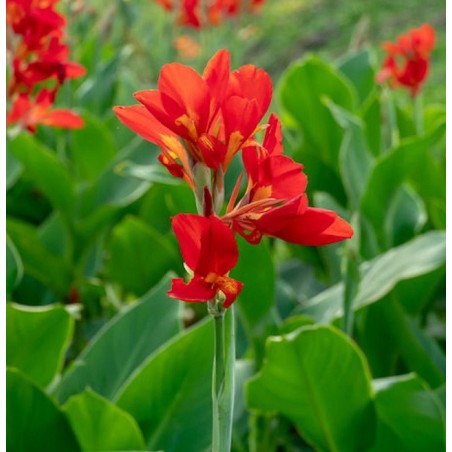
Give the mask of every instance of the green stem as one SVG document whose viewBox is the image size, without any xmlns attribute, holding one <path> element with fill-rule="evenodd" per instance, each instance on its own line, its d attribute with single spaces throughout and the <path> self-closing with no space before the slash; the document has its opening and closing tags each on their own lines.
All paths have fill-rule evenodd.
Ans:
<svg viewBox="0 0 452 452">
<path fill-rule="evenodd" d="M 392 93 L 387 87 L 384 92 L 384 96 L 386 100 L 386 104 L 388 123 L 390 138 L 390 146 L 393 148 L 399 146 L 400 138 L 397 121 L 397 116 L 393 98 Z"/>
<path fill-rule="evenodd" d="M 424 131 L 423 110 L 423 98 L 422 93 L 418 93 L 413 99 L 414 119 L 416 130 L 416 132 L 418 136 L 423 135 Z"/>
<path fill-rule="evenodd" d="M 213 422 L 212 439 L 212 452 L 230 452 L 231 448 L 232 426 L 234 398 L 234 380 L 235 346 L 234 317 L 233 306 L 226 311 L 219 310 L 216 308 L 211 310 L 215 324 L 215 350 L 212 379 Z"/>
</svg>

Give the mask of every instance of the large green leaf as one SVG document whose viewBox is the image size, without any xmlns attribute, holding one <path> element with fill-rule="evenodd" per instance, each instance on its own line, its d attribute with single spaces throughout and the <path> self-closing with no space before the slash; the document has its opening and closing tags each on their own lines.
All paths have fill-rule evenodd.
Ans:
<svg viewBox="0 0 452 452">
<path fill-rule="evenodd" d="M 14 245 L 13 241 L 7 236 L 6 239 L 6 290 L 7 298 L 9 299 L 15 287 L 20 281 L 23 275 L 23 265 L 19 253 Z"/>
<path fill-rule="evenodd" d="M 365 125 L 365 132 L 369 148 L 375 157 L 381 153 L 382 141 L 382 113 L 381 100 L 379 91 L 375 91 L 364 103 L 361 107 L 360 111 L 360 115 Z"/>
<path fill-rule="evenodd" d="M 443 135 L 445 130 L 445 125 L 441 124 L 429 134 L 423 137 L 407 139 L 403 144 L 380 157 L 376 163 L 368 179 L 366 188 L 361 201 L 361 211 L 371 222 L 382 243 L 383 241 L 384 223 L 388 208 L 388 203 L 402 183 L 410 181 L 413 185 L 428 207 L 433 200 L 443 200 L 445 195 L 445 175 L 435 164 L 431 153 L 431 149 Z"/>
<path fill-rule="evenodd" d="M 72 277 L 72 270 L 64 259 L 49 252 L 39 238 L 35 228 L 29 224 L 14 220 L 8 218 L 7 223 L 7 232 L 11 239 L 14 243 L 21 257 L 25 273 L 29 274 L 56 292 L 61 295 L 67 295 Z"/>
<path fill-rule="evenodd" d="M 77 177 L 81 181 L 87 180 L 94 181 L 109 164 L 117 152 L 116 146 L 112 136 L 108 128 L 94 116 L 85 113 L 83 116 L 85 123 L 84 127 L 73 132 L 72 137 L 72 157 Z"/>
<path fill-rule="evenodd" d="M 319 155 L 325 163 L 336 169 L 339 148 L 338 143 L 340 143 L 343 135 L 341 128 L 336 124 L 330 112 L 323 102 L 323 98 L 329 98 L 336 104 L 348 110 L 353 110 L 355 102 L 353 89 L 347 79 L 332 66 L 315 56 L 309 56 L 304 59 L 295 63 L 287 70 L 283 76 L 278 89 L 281 103 L 284 110 L 302 129 L 306 143 L 306 148 Z"/>
<path fill-rule="evenodd" d="M 90 389 L 88 389 L 84 392 L 70 398 L 63 408 L 83 451 L 107 451 L 146 450 L 142 433 L 133 417 Z"/>
<path fill-rule="evenodd" d="M 56 452 L 64 452 L 81 451 L 77 441 L 65 416 L 44 392 L 25 377 L 16 369 L 7 369 L 6 388 L 6 432 L 7 450 L 17 452 L 43 451 Z"/>
<path fill-rule="evenodd" d="M 364 450 L 373 442 L 375 430 L 375 415 L 372 397 L 371 378 L 364 355 L 348 337 L 332 327 L 320 326 L 302 327 L 302 328 L 286 336 L 270 338 L 267 343 L 266 360 L 261 372 L 248 382 L 247 389 L 247 402 L 250 409 L 266 412 L 279 412 L 290 419 L 307 442 L 318 450 L 341 451 L 355 451 Z"/>
<path fill-rule="evenodd" d="M 377 452 L 385 452 L 395 450 L 402 452 L 445 451 L 445 411 L 435 393 L 428 389 L 424 383 L 416 376 L 412 374 L 376 380 L 373 382 L 376 393 L 375 403 L 378 417 L 376 445 L 370 450 Z"/>
<path fill-rule="evenodd" d="M 379 300 L 389 293 L 399 281 L 405 280 L 429 273 L 445 265 L 445 232 L 432 231 L 422 235 L 403 245 L 392 249 L 370 261 L 362 263 L 360 267 L 361 277 L 360 289 L 354 302 L 354 310 Z M 339 283 L 322 292 L 301 306 L 298 311 L 303 314 L 309 315 L 317 321 L 323 323 L 328 323 L 342 315 L 343 285 Z"/>
<path fill-rule="evenodd" d="M 128 216 L 114 228 L 109 246 L 110 256 L 108 260 L 106 269 L 109 277 L 123 286 L 127 290 L 142 295 L 153 286 L 171 269 L 181 268 L 181 261 L 173 244 L 170 240 L 147 225 L 136 217 Z"/>
<path fill-rule="evenodd" d="M 136 419 L 144 435 L 148 449 L 162 449 L 168 452 L 197 452 L 208 449 L 211 439 L 211 377 L 214 339 L 213 322 L 209 320 L 189 330 L 185 331 L 157 351 L 144 363 L 140 366 L 125 384 L 117 398 L 118 406 L 127 411 Z"/>
<path fill-rule="evenodd" d="M 35 383 L 43 387 L 47 386 L 62 369 L 66 350 L 72 337 L 74 324 L 73 319 L 70 315 L 62 306 L 56 305 L 41 307 L 30 307 L 9 303 L 7 307 L 6 337 L 7 351 L 7 365 L 19 369 Z"/>
<path fill-rule="evenodd" d="M 155 350 L 179 331 L 180 327 L 180 303 L 167 299 L 166 292 L 169 287 L 169 278 L 165 278 L 163 282 L 144 296 L 137 302 L 115 317 L 97 334 L 64 375 L 56 390 L 56 395 L 59 400 L 64 401 L 71 395 L 81 392 L 88 386 L 100 394 L 110 399 L 114 397 L 118 389 L 135 369 Z"/>
<path fill-rule="evenodd" d="M 51 151 L 38 142 L 35 138 L 28 134 L 20 134 L 8 143 L 8 151 L 16 157 L 23 165 L 28 175 L 55 207 L 67 215 L 71 215 L 74 202 L 75 191 L 72 179 L 66 167 L 57 158 Z"/>
</svg>

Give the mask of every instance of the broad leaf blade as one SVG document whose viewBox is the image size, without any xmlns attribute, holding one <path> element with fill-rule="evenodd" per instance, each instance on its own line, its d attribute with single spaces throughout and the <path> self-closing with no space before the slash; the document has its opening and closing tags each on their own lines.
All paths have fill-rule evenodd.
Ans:
<svg viewBox="0 0 452 452">
<path fill-rule="evenodd" d="M 146 450 L 142 434 L 134 418 L 129 414 L 123 411 L 112 403 L 89 389 L 80 394 L 70 398 L 63 408 L 83 450 L 88 451 L 101 451 L 105 450 L 112 451 L 141 450 Z"/>
<path fill-rule="evenodd" d="M 6 413 L 6 425 L 7 451 L 35 451 L 64 452 L 80 451 L 80 448 L 68 422 L 65 416 L 45 393 L 22 375 L 17 369 L 11 369 L 7 371 L 6 392 L 7 396 Z"/>
<path fill-rule="evenodd" d="M 211 440 L 211 377 L 213 353 L 213 321 L 209 320 L 189 330 L 185 331 L 157 351 L 138 369 L 125 384 L 117 399 L 117 405 L 134 416 L 143 432 L 148 449 L 163 449 L 167 452 L 197 452 L 207 449 Z"/>
<path fill-rule="evenodd" d="M 180 305 L 176 302 L 167 298 L 166 292 L 169 288 L 169 278 L 165 278 L 161 284 L 124 312 L 119 314 L 107 324 L 89 344 L 64 375 L 56 390 L 56 396 L 60 401 L 64 401 L 71 395 L 81 392 L 88 386 L 100 394 L 110 399 L 114 397 L 120 387 L 135 369 L 154 351 L 179 331 L 180 327 Z"/>
<path fill-rule="evenodd" d="M 247 383 L 247 402 L 249 408 L 265 412 L 280 412 L 290 419 L 296 426 L 301 435 L 316 449 L 333 451 L 364 450 L 372 443 L 374 437 L 375 421 L 370 375 L 364 355 L 346 336 L 334 328 L 321 326 L 302 327 L 288 336 L 270 338 L 268 342 L 266 360 L 261 372 Z"/>
<path fill-rule="evenodd" d="M 74 325 L 73 319 L 70 315 L 62 306 L 56 305 L 41 307 L 29 307 L 11 303 L 7 307 L 6 337 L 7 351 L 7 365 L 18 369 L 29 377 L 33 382 L 42 387 L 49 385 L 55 377 L 62 369 L 66 350 L 72 337 Z"/>
</svg>

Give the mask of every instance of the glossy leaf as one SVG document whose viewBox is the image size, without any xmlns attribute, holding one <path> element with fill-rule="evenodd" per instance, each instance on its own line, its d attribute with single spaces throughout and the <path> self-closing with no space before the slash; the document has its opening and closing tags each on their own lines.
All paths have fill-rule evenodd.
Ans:
<svg viewBox="0 0 452 452">
<path fill-rule="evenodd" d="M 393 377 L 373 381 L 376 392 L 376 397 L 375 401 L 378 417 L 376 445 L 370 450 L 385 452 L 389 450 L 395 450 L 403 452 L 420 451 L 440 451 L 445 450 L 445 412 L 437 397 L 415 374 Z"/>
<path fill-rule="evenodd" d="M 183 332 L 157 351 L 139 367 L 124 385 L 117 398 L 117 405 L 131 414 L 137 421 L 144 435 L 148 449 L 162 449 L 168 452 L 198 452 L 206 449 L 210 446 L 211 436 L 211 377 L 213 353 L 213 321 L 209 320 Z"/>
<path fill-rule="evenodd" d="M 6 433 L 7 451 L 35 451 L 64 452 L 80 451 L 79 445 L 65 416 L 47 395 L 24 376 L 16 369 L 7 369 L 6 388 L 7 399 L 6 408 Z"/>
<path fill-rule="evenodd" d="M 27 174 L 55 207 L 67 215 L 71 215 L 74 202 L 75 192 L 74 185 L 68 170 L 52 152 L 28 134 L 20 134 L 8 143 L 8 151 L 22 163 Z"/>
<path fill-rule="evenodd" d="M 180 305 L 176 302 L 167 298 L 166 293 L 169 288 L 169 279 L 167 276 L 159 286 L 152 290 L 131 306 L 127 308 L 110 321 L 91 341 L 87 348 L 82 352 L 64 375 L 55 392 L 58 399 L 63 402 L 71 395 L 81 392 L 88 386 L 98 393 L 109 399 L 113 398 L 122 384 L 139 365 L 154 351 L 179 331 L 180 327 Z"/>
<path fill-rule="evenodd" d="M 396 247 L 368 262 L 361 264 L 360 269 L 362 277 L 359 291 L 355 300 L 354 310 L 379 300 L 393 289 L 399 281 L 410 279 L 433 271 L 445 265 L 445 234 L 439 231 L 432 231 L 422 235 L 403 245 Z M 343 284 L 337 284 L 322 292 L 304 304 L 298 311 L 303 314 L 310 316 L 319 322 L 328 323 L 342 314 Z"/>
<path fill-rule="evenodd" d="M 83 451 L 105 451 L 146 450 L 142 434 L 136 422 L 133 417 L 90 389 L 88 389 L 80 394 L 70 398 L 63 408 L 75 434 Z"/>
<path fill-rule="evenodd" d="M 72 338 L 74 323 L 73 319 L 67 311 L 61 305 L 54 305 L 42 307 L 31 307 L 10 303 L 7 305 L 6 320 L 7 365 L 18 369 L 25 374 L 35 383 L 42 387 L 49 385 L 58 373 L 62 370 L 65 353 Z"/>
<path fill-rule="evenodd" d="M 260 373 L 248 382 L 247 389 L 247 403 L 249 408 L 266 413 L 276 411 L 289 418 L 296 426 L 298 431 L 309 444 L 319 450 L 364 450 L 373 442 L 375 426 L 375 413 L 372 399 L 373 395 L 371 386 L 370 375 L 364 356 L 351 340 L 334 328 L 322 326 L 302 327 L 288 336 L 270 338 L 267 343 L 266 361 Z"/>
<path fill-rule="evenodd" d="M 180 268 L 179 258 L 173 242 L 150 227 L 136 217 L 128 216 L 121 223 L 117 224 L 113 230 L 109 246 L 110 257 L 107 262 L 107 274 L 114 281 L 118 282 L 127 290 L 139 295 L 143 294 L 152 287 L 171 269 Z"/>
</svg>

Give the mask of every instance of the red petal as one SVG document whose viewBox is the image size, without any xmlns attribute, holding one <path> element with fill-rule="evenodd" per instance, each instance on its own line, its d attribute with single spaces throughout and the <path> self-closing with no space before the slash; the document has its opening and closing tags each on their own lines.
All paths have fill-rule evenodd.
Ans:
<svg viewBox="0 0 452 452">
<path fill-rule="evenodd" d="M 199 278 L 194 277 L 187 285 L 182 278 L 172 279 L 172 288 L 168 292 L 168 296 L 186 302 L 207 302 L 211 300 L 215 297 L 217 290 L 204 282 Z"/>
<path fill-rule="evenodd" d="M 48 111 L 42 118 L 39 122 L 44 125 L 63 128 L 70 129 L 76 129 L 84 127 L 84 122 L 82 118 L 78 115 L 70 110 L 61 109 L 57 109 L 52 111 Z"/>
<path fill-rule="evenodd" d="M 261 116 L 260 120 L 267 110 L 270 104 L 272 96 L 272 82 L 268 74 L 264 70 L 259 69 L 252 65 L 246 65 L 241 67 L 230 75 L 229 84 L 228 96 L 236 95 L 250 100 L 255 99 L 258 106 L 259 115 Z"/>
<path fill-rule="evenodd" d="M 271 196 L 272 198 L 289 200 L 301 194 L 305 191 L 307 184 L 307 178 L 303 171 L 303 166 L 295 162 L 287 156 L 279 155 L 275 155 L 265 158 L 259 162 L 258 174 L 255 188 L 253 188 L 253 192 L 257 190 L 261 187 L 271 187 Z"/>
<path fill-rule="evenodd" d="M 226 299 L 224 303 L 224 307 L 227 308 L 232 305 L 232 304 L 236 299 L 241 291 L 243 287 L 243 283 L 229 277 L 224 277 L 218 278 L 215 282 L 216 287 L 222 291 L 225 295 Z"/>
<path fill-rule="evenodd" d="M 279 155 L 283 153 L 283 147 L 282 142 L 283 140 L 281 123 L 276 115 L 272 113 L 269 118 L 268 124 L 269 124 L 264 137 L 263 143 L 263 147 L 267 150 L 270 155 Z"/>
<path fill-rule="evenodd" d="M 113 107 L 113 111 L 121 122 L 140 136 L 149 141 L 160 146 L 163 146 L 162 135 L 172 136 L 176 136 L 174 132 L 171 131 L 152 115 L 145 106 L 140 105 L 127 106 L 129 107 L 121 106 L 117 106 Z"/>
<path fill-rule="evenodd" d="M 222 49 L 215 54 L 208 62 L 203 73 L 203 78 L 207 84 L 211 93 L 212 97 L 216 100 L 217 104 L 221 104 L 227 91 L 228 81 L 229 83 L 230 65 L 230 55 L 228 51 L 224 49 Z"/>
<path fill-rule="evenodd" d="M 308 246 L 318 246 L 330 244 L 351 238 L 353 234 L 353 229 L 348 223 L 337 215 L 336 212 L 315 208 L 308 208 L 303 214 L 295 217 L 282 228 L 277 231 L 272 231 L 274 236 L 291 243 Z"/>
<path fill-rule="evenodd" d="M 192 214 L 180 214 L 172 218 L 172 227 L 180 246 L 182 256 L 184 261 L 189 268 L 195 271 L 198 266 L 201 252 L 201 241 L 203 236 L 206 235 L 209 228 L 209 221 L 207 218 Z"/>
<path fill-rule="evenodd" d="M 209 226 L 208 233 L 202 236 L 201 243 L 201 251 L 198 264 L 195 273 L 202 275 L 206 275 L 211 272 L 220 275 L 224 275 L 230 271 L 236 264 L 238 259 L 238 250 L 234 235 L 230 229 L 217 217 L 212 216 L 208 218 L 209 222 Z"/>
<path fill-rule="evenodd" d="M 210 110 L 210 98 L 208 86 L 199 74 L 193 69 L 187 66 L 177 63 L 172 63 L 164 65 L 160 73 L 158 84 L 159 90 L 162 95 L 162 102 L 165 109 L 170 116 L 175 120 L 179 118 L 182 114 L 187 114 L 188 117 L 194 120 L 197 129 L 200 134 L 206 131 L 206 127 L 208 123 Z M 179 108 L 175 109 L 173 103 L 168 102 L 168 98 L 176 102 Z"/>
</svg>

